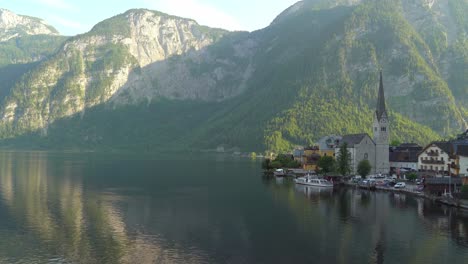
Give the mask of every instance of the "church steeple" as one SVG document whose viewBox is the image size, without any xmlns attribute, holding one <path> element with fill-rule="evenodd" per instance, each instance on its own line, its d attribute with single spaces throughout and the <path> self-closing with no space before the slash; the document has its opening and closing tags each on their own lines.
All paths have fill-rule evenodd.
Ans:
<svg viewBox="0 0 468 264">
<path fill-rule="evenodd" d="M 376 110 L 374 118 L 374 126 L 373 124 L 374 131 L 375 153 L 375 173 L 389 173 L 390 169 L 389 156 L 389 145 L 390 125 L 386 108 L 384 91 L 383 82 L 382 71 L 380 71 L 380 81 L 377 104 Z"/>
<path fill-rule="evenodd" d="M 385 97 L 384 93 L 383 82 L 382 71 L 380 71 L 380 81 L 378 98 L 377 105 L 376 114 L 379 121 L 384 113 L 386 114 L 386 110 Z"/>
</svg>

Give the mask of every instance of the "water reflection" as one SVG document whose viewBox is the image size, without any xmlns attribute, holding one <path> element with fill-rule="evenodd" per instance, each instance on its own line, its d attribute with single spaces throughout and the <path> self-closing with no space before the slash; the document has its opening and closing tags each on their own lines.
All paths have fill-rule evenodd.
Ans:
<svg viewBox="0 0 468 264">
<path fill-rule="evenodd" d="M 136 204 L 143 201 L 132 201 L 111 191 L 97 192 L 84 189 L 81 167 L 71 161 L 60 159 L 60 167 L 48 154 L 40 152 L 24 153 L 9 152 L 0 154 L 0 189 L 1 203 L 0 210 L 2 227 L 8 226 L 0 230 L 0 263 L 70 262 L 75 263 L 178 263 L 189 258 L 191 263 L 203 262 L 202 254 L 197 254 L 196 249 L 191 249 L 189 254 L 173 246 L 169 250 L 154 237 L 132 232 L 122 209 L 132 203 Z M 133 218 L 139 218 L 146 212 L 132 211 Z M 21 245 L 22 251 L 11 250 L 12 244 Z M 8 235 L 12 233 L 21 235 L 12 238 Z"/>
<path fill-rule="evenodd" d="M 311 186 L 299 185 L 296 184 L 295 187 L 296 191 L 300 192 L 307 196 L 309 198 L 313 200 L 319 199 L 325 197 L 330 197 L 333 193 L 333 189 L 331 188 L 324 188 Z"/>
<path fill-rule="evenodd" d="M 406 196 L 351 189 L 328 190 L 296 185 L 290 180 L 260 179 L 260 164 L 248 160 L 220 160 L 217 156 L 208 161 L 184 159 L 158 161 L 136 157 L 132 159 L 94 155 L 69 155 L 37 152 L 33 153 L 0 153 L 0 263 L 400 263 L 447 262 L 460 263 L 468 256 L 466 212 L 435 205 L 429 201 Z"/>
<path fill-rule="evenodd" d="M 468 211 L 459 210 L 439 205 L 427 200 L 403 194 L 376 192 L 357 189 L 343 188 L 324 193 L 316 189 L 309 189 L 303 186 L 285 183 L 281 187 L 277 185 L 268 185 L 272 193 L 282 205 L 290 209 L 295 216 L 298 223 L 312 240 L 324 242 L 335 245 L 336 255 L 324 255 L 327 251 L 313 250 L 309 252 L 328 263 L 398 263 L 404 262 L 413 263 L 462 263 L 466 260 L 468 248 Z M 299 195 L 292 196 L 288 194 L 292 191 Z"/>
</svg>

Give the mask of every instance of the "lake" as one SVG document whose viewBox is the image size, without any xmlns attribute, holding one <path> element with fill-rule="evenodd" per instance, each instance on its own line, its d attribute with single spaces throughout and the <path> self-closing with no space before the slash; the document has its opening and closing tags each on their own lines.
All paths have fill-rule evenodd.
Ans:
<svg viewBox="0 0 468 264">
<path fill-rule="evenodd" d="M 342 188 L 328 191 L 311 187 L 299 187 L 287 180 L 269 180 L 262 177 L 260 162 L 226 155 L 172 155 L 146 156 L 88 153 L 0 152 L 0 263 L 468 263 L 468 212 L 447 207 L 407 195 Z"/>
</svg>

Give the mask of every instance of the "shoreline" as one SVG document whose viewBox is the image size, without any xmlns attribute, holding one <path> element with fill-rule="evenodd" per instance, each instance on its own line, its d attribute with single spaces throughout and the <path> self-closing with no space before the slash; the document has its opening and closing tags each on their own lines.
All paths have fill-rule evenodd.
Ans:
<svg viewBox="0 0 468 264">
<path fill-rule="evenodd" d="M 460 200 L 452 199 L 430 195 L 427 194 L 423 192 L 419 192 L 404 188 L 400 189 L 395 189 L 391 187 L 389 187 L 375 186 L 375 191 L 381 191 L 388 192 L 401 193 L 413 195 L 415 196 L 424 198 L 432 201 L 450 206 L 462 209 L 468 209 L 468 199 L 466 203 L 464 203 Z M 355 184 L 347 183 L 344 183 L 345 186 L 350 187 L 358 188 L 360 187 Z"/>
</svg>

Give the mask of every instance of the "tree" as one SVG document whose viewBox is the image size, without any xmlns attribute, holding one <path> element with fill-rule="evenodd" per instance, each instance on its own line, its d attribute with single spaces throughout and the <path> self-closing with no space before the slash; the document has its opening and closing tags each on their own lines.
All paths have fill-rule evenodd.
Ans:
<svg viewBox="0 0 468 264">
<path fill-rule="evenodd" d="M 267 158 L 262 162 L 262 169 L 267 170 L 271 169 L 270 164 L 271 164 L 271 160 Z"/>
<path fill-rule="evenodd" d="M 395 139 L 391 141 L 390 146 L 395 147 L 402 145 L 401 144 L 401 142 L 397 139 Z"/>
<path fill-rule="evenodd" d="M 347 144 L 345 141 L 345 143 L 341 145 L 337 159 L 337 169 L 340 174 L 344 176 L 350 173 L 351 171 L 351 156 L 347 149 Z"/>
<path fill-rule="evenodd" d="M 413 181 L 417 179 L 417 174 L 413 172 L 411 174 L 410 172 L 407 176 L 406 174 L 406 179 L 410 181 Z"/>
<path fill-rule="evenodd" d="M 320 173 L 325 174 L 325 175 L 330 172 L 332 172 L 335 168 L 335 160 L 330 156 L 324 156 L 320 158 L 317 164 L 317 165 L 320 169 Z"/>
<path fill-rule="evenodd" d="M 359 162 L 357 170 L 358 174 L 363 178 L 366 178 L 367 174 L 368 176 L 371 170 L 371 166 L 370 162 L 366 159 L 364 159 Z"/>
<path fill-rule="evenodd" d="M 463 185 L 461 191 L 462 199 L 468 199 L 468 185 Z"/>
</svg>

